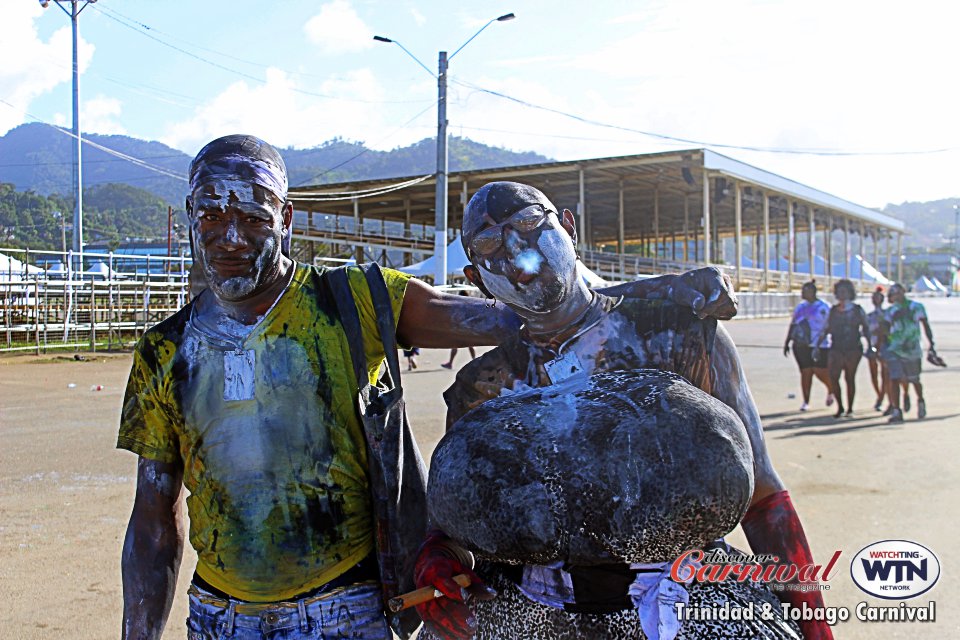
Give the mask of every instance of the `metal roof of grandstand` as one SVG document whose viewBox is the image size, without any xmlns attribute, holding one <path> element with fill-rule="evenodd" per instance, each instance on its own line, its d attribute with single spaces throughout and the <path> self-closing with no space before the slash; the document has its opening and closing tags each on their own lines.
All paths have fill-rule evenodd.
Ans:
<svg viewBox="0 0 960 640">
<path fill-rule="evenodd" d="M 635 238 L 653 234 L 652 211 L 657 207 L 659 233 L 682 227 L 685 220 L 703 206 L 704 190 L 709 194 L 711 210 L 716 211 L 721 233 L 731 232 L 732 216 L 725 215 L 725 210 L 732 212 L 734 205 L 730 187 L 738 183 L 742 189 L 742 223 L 746 228 L 762 221 L 762 196 L 767 195 L 772 214 L 787 211 L 787 203 L 806 208 L 819 219 L 842 228 L 840 221 L 868 224 L 892 232 L 905 232 L 905 223 L 888 215 L 706 149 L 693 149 L 655 153 L 449 172 L 448 176 L 449 227 L 457 228 L 466 200 L 487 181 L 507 180 L 523 182 L 539 188 L 559 207 L 576 211 L 582 193 L 594 242 L 617 238 L 621 196 L 627 213 L 626 234 Z M 432 225 L 434 221 L 435 177 L 431 175 L 365 180 L 292 188 L 289 195 L 296 209 L 340 215 Z"/>
</svg>

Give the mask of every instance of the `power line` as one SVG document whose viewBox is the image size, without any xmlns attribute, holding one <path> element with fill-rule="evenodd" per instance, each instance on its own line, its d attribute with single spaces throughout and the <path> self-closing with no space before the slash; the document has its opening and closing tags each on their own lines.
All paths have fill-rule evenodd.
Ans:
<svg viewBox="0 0 960 640">
<path fill-rule="evenodd" d="M 72 165 L 72 161 L 60 161 L 54 162 L 17 163 L 0 163 L 0 168 L 5 167 L 36 167 L 60 165 Z M 92 164 L 114 163 L 124 161 L 126 159 L 117 158 L 117 159 L 83 160 L 84 166 Z M 172 158 L 183 158 L 186 154 L 178 155 L 146 156 L 143 160 L 165 159 Z"/>
<path fill-rule="evenodd" d="M 404 189 L 420 183 L 434 176 L 434 174 L 429 174 L 413 179 L 380 188 L 376 191 L 365 190 L 361 190 L 353 192 L 334 192 L 330 194 L 324 194 L 317 192 L 318 195 L 310 195 L 311 192 L 296 193 L 297 200 L 305 200 L 313 202 L 325 202 L 346 201 L 355 199 L 377 197 L 384 194 Z M 335 197 L 324 197 L 327 195 L 332 195 Z"/>
<path fill-rule="evenodd" d="M 327 169 L 316 175 L 301 182 L 299 186 L 303 186 L 308 182 L 312 182 L 362 156 L 371 150 L 370 146 L 364 145 L 364 149 L 358 153 L 334 166 Z M 376 145 L 389 138 L 405 128 L 429 110 L 433 108 L 437 103 L 435 102 L 419 112 L 406 122 L 391 133 L 372 144 Z"/>
<path fill-rule="evenodd" d="M 957 148 L 945 148 L 925 150 L 891 151 L 870 152 L 782 148 L 739 145 L 709 142 L 636 129 L 599 121 L 549 107 L 532 103 L 509 95 L 456 79 L 451 79 L 452 82 L 472 90 L 484 93 L 530 108 L 556 114 L 590 125 L 617 130 L 684 144 L 690 144 L 701 147 L 711 147 L 749 151 L 798 155 L 833 156 L 878 156 L 901 155 L 926 155 L 953 151 Z"/>
<path fill-rule="evenodd" d="M 0 102 L 36 120 L 52 127 L 57 131 L 72 138 L 79 139 L 83 144 L 87 144 L 104 152 L 156 173 L 180 180 L 184 182 L 188 182 L 187 178 L 163 168 L 153 165 L 133 156 L 128 155 L 92 141 L 84 137 L 79 137 L 74 134 L 62 128 L 47 122 L 40 118 L 28 112 L 17 107 L 5 99 L 0 98 Z"/>
<path fill-rule="evenodd" d="M 105 11 L 96 5 L 92 5 L 106 17 L 129 29 L 134 31 L 164 46 L 219 69 L 245 78 L 263 85 L 267 84 L 266 80 L 201 56 L 164 40 L 154 35 L 145 29 L 155 30 L 148 26 L 130 19 L 121 19 L 115 11 Z M 421 103 L 424 101 L 384 100 L 368 100 L 356 98 L 349 98 L 327 94 L 291 87 L 291 91 L 313 97 L 350 102 L 372 104 L 390 104 Z"/>
</svg>

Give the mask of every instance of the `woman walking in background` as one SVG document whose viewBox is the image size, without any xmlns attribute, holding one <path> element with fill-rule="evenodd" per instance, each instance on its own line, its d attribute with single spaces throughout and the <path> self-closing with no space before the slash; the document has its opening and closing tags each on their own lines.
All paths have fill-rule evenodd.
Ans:
<svg viewBox="0 0 960 640">
<path fill-rule="evenodd" d="M 876 400 L 874 406 L 874 410 L 881 411 L 889 383 L 889 376 L 886 363 L 879 355 L 880 322 L 884 315 L 883 303 L 885 298 L 883 288 L 878 286 L 870 298 L 875 309 L 867 314 L 867 322 L 870 333 L 870 348 L 867 353 L 868 362 L 871 382 L 876 394 Z"/>
<path fill-rule="evenodd" d="M 846 386 L 846 416 L 851 417 L 853 413 L 853 403 L 855 395 L 855 377 L 863 352 L 861 337 L 867 338 L 867 351 L 872 349 L 870 341 L 871 332 L 869 328 L 866 314 L 861 306 L 855 303 L 856 291 L 852 282 L 848 279 L 837 280 L 833 292 L 838 302 L 830 309 L 826 327 L 817 337 L 814 343 L 814 354 L 818 351 L 820 345 L 829 335 L 832 340 L 828 359 L 828 370 L 833 394 L 836 398 L 838 406 L 835 418 L 844 416 L 844 406 L 839 385 L 842 372 Z"/>
<path fill-rule="evenodd" d="M 827 369 L 827 359 L 829 351 L 829 337 L 825 347 L 820 348 L 815 358 L 812 347 L 813 341 L 825 328 L 830 309 L 828 304 L 817 298 L 817 288 L 814 280 L 803 284 L 801 292 L 803 299 L 795 309 L 783 348 L 784 357 L 788 356 L 792 345 L 794 356 L 800 370 L 803 402 L 799 410 L 808 411 L 812 382 L 815 375 L 827 389 L 827 406 L 831 406 L 834 400 Z"/>
</svg>

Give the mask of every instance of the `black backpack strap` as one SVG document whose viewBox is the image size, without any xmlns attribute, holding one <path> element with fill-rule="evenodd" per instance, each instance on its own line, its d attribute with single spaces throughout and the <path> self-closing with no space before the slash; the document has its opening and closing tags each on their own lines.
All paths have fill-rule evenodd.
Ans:
<svg viewBox="0 0 960 640">
<path fill-rule="evenodd" d="M 339 267 L 328 271 L 327 275 L 329 284 L 348 343 L 358 388 L 362 389 L 369 384 L 368 373 L 361 326 L 359 317 L 348 280 L 347 267 Z"/>
<path fill-rule="evenodd" d="M 395 319 L 389 294 L 380 266 L 376 263 L 368 263 L 360 267 L 363 271 L 369 287 L 379 333 L 381 337 L 389 378 L 390 389 L 400 387 L 400 368 L 397 350 L 396 329 Z"/>
</svg>

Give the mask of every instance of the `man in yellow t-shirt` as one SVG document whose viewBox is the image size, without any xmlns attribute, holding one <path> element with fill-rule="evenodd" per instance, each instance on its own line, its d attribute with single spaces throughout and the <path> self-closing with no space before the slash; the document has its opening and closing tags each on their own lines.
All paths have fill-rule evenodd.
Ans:
<svg viewBox="0 0 960 640">
<path fill-rule="evenodd" d="M 328 270 L 295 263 L 285 254 L 292 217 L 284 162 L 275 148 L 253 136 L 232 135 L 209 142 L 191 163 L 188 209 L 194 257 L 208 288 L 182 309 L 144 334 L 137 346 L 124 402 L 117 446 L 138 454 L 137 490 L 122 553 L 124 638 L 159 638 L 170 611 L 184 542 L 178 496 L 186 486 L 190 541 L 199 556 L 190 591 L 189 638 L 345 637 L 390 638 L 379 584 L 381 567 L 373 554 L 376 532 L 367 446 L 357 409 L 357 381 Z M 492 345 L 518 330 L 519 319 L 502 305 L 490 309 L 481 299 L 447 295 L 401 273 L 384 268 L 383 273 L 399 343 L 432 349 Z M 688 303 L 699 313 L 730 317 L 735 305 L 726 283 L 713 269 L 664 277 L 635 285 L 644 292 Z M 385 355 L 375 305 L 361 269 L 348 270 L 349 295 L 357 309 L 370 382 L 374 382 Z"/>
</svg>

